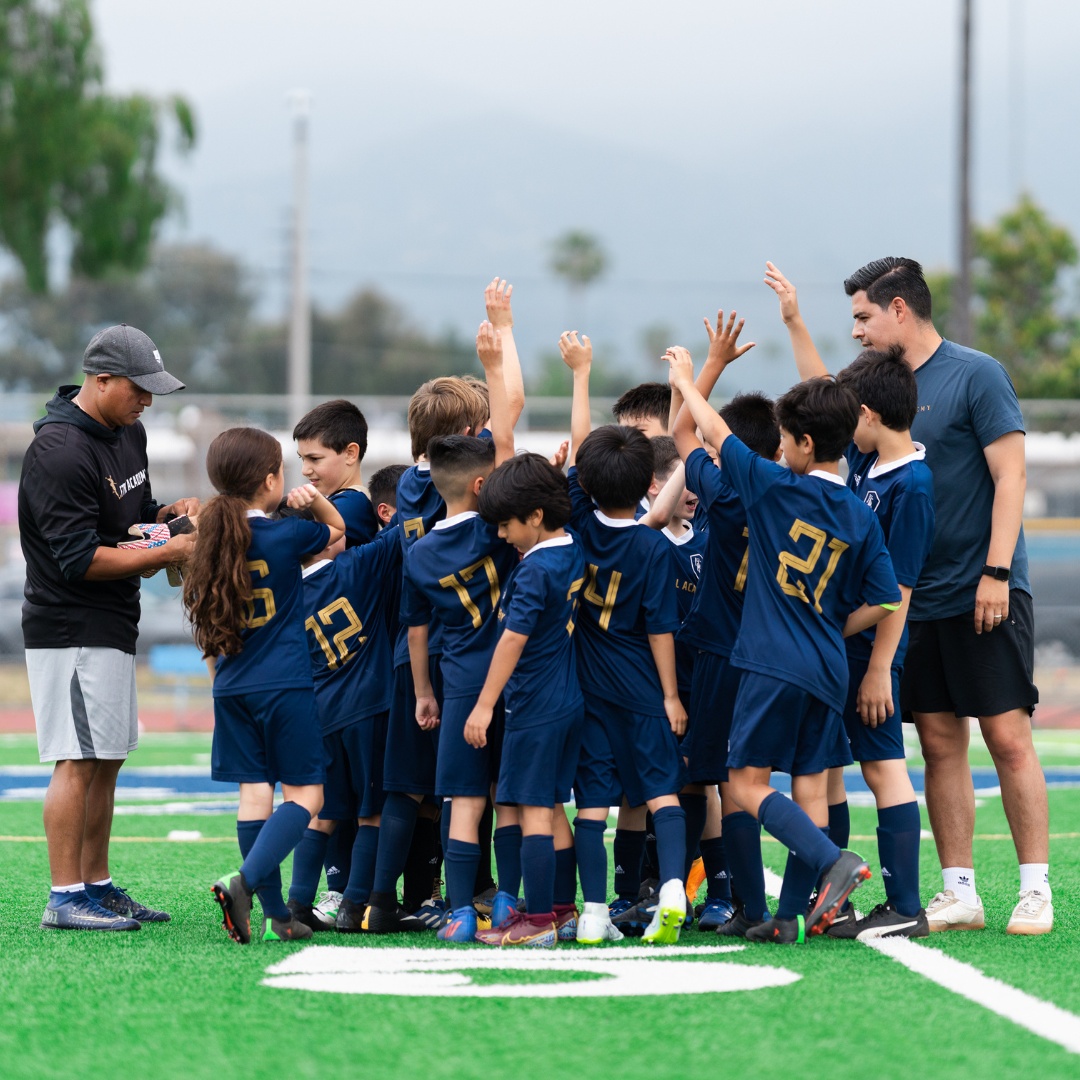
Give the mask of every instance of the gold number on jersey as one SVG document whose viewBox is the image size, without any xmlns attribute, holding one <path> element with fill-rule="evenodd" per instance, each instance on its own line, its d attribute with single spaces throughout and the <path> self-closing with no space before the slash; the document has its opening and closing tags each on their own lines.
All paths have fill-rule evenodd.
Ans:
<svg viewBox="0 0 1080 1080">
<path fill-rule="evenodd" d="M 258 628 L 266 624 L 276 613 L 276 605 L 272 590 L 268 588 L 252 588 L 252 600 L 245 602 L 245 626 L 250 629 Z M 269 576 L 269 567 L 265 560 L 248 561 L 246 565 L 249 572 L 263 578 Z M 256 616 L 255 609 L 256 601 L 263 603 L 263 613 Z"/>
<path fill-rule="evenodd" d="M 492 610 L 496 610 L 499 604 L 500 590 L 497 570 L 491 556 L 485 556 L 483 559 L 459 571 L 456 575 L 452 574 L 438 580 L 441 587 L 454 589 L 472 620 L 473 627 L 479 629 L 483 620 L 479 609 L 469 593 L 465 583 L 470 582 L 478 571 L 483 569 L 487 578 Z"/>
<path fill-rule="evenodd" d="M 402 527 L 406 539 L 417 539 L 422 538 L 425 534 L 425 530 L 422 517 L 418 517 L 405 520 Z"/>
<path fill-rule="evenodd" d="M 823 613 L 820 601 L 841 557 L 850 545 L 836 538 L 829 540 L 825 531 L 796 519 L 788 533 L 797 544 L 804 536 L 812 540 L 812 547 L 806 558 L 802 558 L 791 552 L 785 551 L 780 553 L 777 580 L 785 594 L 797 597 L 806 603 L 811 603 L 803 580 L 790 581 L 788 577 L 789 570 L 808 575 L 812 573 L 826 545 L 832 554 L 813 591 L 813 605 L 818 614 Z"/>
<path fill-rule="evenodd" d="M 330 669 L 335 669 L 346 661 L 350 654 L 348 638 L 361 633 L 363 626 L 347 598 L 341 597 L 317 612 L 318 623 L 314 615 L 305 620 L 305 628 L 312 632 L 326 657 Z M 348 624 L 333 636 L 331 644 L 319 624 L 329 627 L 332 623 L 334 615 L 339 612 L 344 614 Z M 354 645 L 361 645 L 368 639 L 364 636 L 355 638 Z"/>
<path fill-rule="evenodd" d="M 734 585 L 734 591 L 739 592 L 744 591 L 748 569 L 748 562 L 749 550 L 748 546 L 744 551 L 736 577 Z M 748 527 L 743 527 L 742 536 L 748 538 Z"/>
<path fill-rule="evenodd" d="M 585 600 L 601 608 L 601 613 L 598 623 L 599 629 L 607 631 L 609 627 L 612 613 L 621 581 L 622 573 L 618 571 L 612 571 L 605 594 L 601 596 L 598 589 L 599 582 L 598 577 L 599 569 L 596 564 L 588 564 L 584 591 L 583 595 Z"/>
<path fill-rule="evenodd" d="M 578 594 L 584 582 L 584 578 L 579 578 L 572 582 L 566 596 L 566 601 L 571 602 L 571 612 L 570 617 L 566 625 L 567 635 L 572 635 L 575 629 L 575 623 L 574 621 L 578 604 Z"/>
</svg>

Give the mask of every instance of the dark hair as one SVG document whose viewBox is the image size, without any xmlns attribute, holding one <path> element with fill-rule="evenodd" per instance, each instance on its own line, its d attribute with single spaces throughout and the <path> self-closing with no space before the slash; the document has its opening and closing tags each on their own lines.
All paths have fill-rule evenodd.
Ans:
<svg viewBox="0 0 1080 1080">
<path fill-rule="evenodd" d="M 736 437 L 758 455 L 769 460 L 774 460 L 780 445 L 780 433 L 773 402 L 763 394 L 756 391 L 737 394 L 719 410 L 719 414 Z"/>
<path fill-rule="evenodd" d="M 211 442 L 206 459 L 207 474 L 219 494 L 208 501 L 199 512 L 199 540 L 185 568 L 182 599 L 193 627 L 195 640 L 204 657 L 237 655 L 242 649 L 241 633 L 251 618 L 252 586 L 246 555 L 251 543 L 251 531 L 245 513 L 267 476 L 282 469 L 282 447 L 275 437 L 260 429 L 243 427 L 223 431 Z"/>
<path fill-rule="evenodd" d="M 932 318 L 932 305 L 931 294 L 925 279 L 921 265 L 915 260 L 899 257 L 885 257 L 866 264 L 844 281 L 845 292 L 849 297 L 860 291 L 865 291 L 868 301 L 885 309 L 894 297 L 901 297 L 918 320 L 925 322 Z"/>
<path fill-rule="evenodd" d="M 467 488 L 476 477 L 488 474 L 494 466 L 495 450 L 493 441 L 469 435 L 438 435 L 428 442 L 426 455 L 431 467 L 431 479 L 439 493 L 446 501 L 461 498 Z"/>
<path fill-rule="evenodd" d="M 482 517 L 493 524 L 514 519 L 525 521 L 537 508 L 543 512 L 542 524 L 545 529 L 554 530 L 567 524 L 572 513 L 567 477 L 544 457 L 535 453 L 523 453 L 505 462 L 492 472 L 481 489 L 479 497 L 479 510 Z"/>
<path fill-rule="evenodd" d="M 369 496 L 372 504 L 376 509 L 382 502 L 396 508 L 397 499 L 396 494 L 399 480 L 409 466 L 402 464 L 391 464 L 380 469 L 373 474 L 368 482 Z"/>
<path fill-rule="evenodd" d="M 602 510 L 615 510 L 633 508 L 646 494 L 653 478 L 653 451 L 648 439 L 637 429 L 623 425 L 606 425 L 593 430 L 577 450 L 576 463 L 580 485 L 595 501 Z"/>
<path fill-rule="evenodd" d="M 650 437 L 650 442 L 653 452 L 653 471 L 655 478 L 659 481 L 664 481 L 670 476 L 680 459 L 674 440 L 671 436 L 664 435 Z"/>
<path fill-rule="evenodd" d="M 657 418 L 667 429 L 671 403 L 671 388 L 667 383 L 646 382 L 632 388 L 621 395 L 612 406 L 612 414 L 616 422 L 621 424 L 630 419 L 647 418 Z"/>
<path fill-rule="evenodd" d="M 837 383 L 850 388 L 860 402 L 880 415 L 883 424 L 890 429 L 901 432 L 910 430 L 918 409 L 918 387 L 914 373 L 905 361 L 903 347 L 897 344 L 885 350 L 865 349 L 852 363 L 837 374 Z"/>
<path fill-rule="evenodd" d="M 814 460 L 821 463 L 838 461 L 853 438 L 859 415 L 859 402 L 851 390 L 841 385 L 831 375 L 809 379 L 794 386 L 776 402 L 776 417 L 780 428 L 787 432 L 798 442 L 805 435 L 810 435 L 814 445 Z"/>
<path fill-rule="evenodd" d="M 350 443 L 356 443 L 359 448 L 358 460 L 362 461 L 366 453 L 368 442 L 368 424 L 360 409 L 347 399 L 336 399 L 318 405 L 303 416 L 293 429 L 292 436 L 294 440 L 315 440 L 337 453 L 343 452 Z"/>
</svg>

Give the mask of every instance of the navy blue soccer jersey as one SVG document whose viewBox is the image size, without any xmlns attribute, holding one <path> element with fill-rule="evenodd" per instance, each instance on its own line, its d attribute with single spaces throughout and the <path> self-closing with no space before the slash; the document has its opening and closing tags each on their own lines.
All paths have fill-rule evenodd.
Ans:
<svg viewBox="0 0 1080 1080">
<path fill-rule="evenodd" d="M 881 466 L 877 465 L 878 453 L 861 454 L 853 442 L 846 453 L 849 468 L 848 487 L 874 511 L 883 533 L 898 583 L 914 589 L 933 542 L 935 519 L 932 475 L 925 461 L 925 448 L 918 444 L 913 454 Z M 876 627 L 846 639 L 848 655 L 870 659 Z M 908 632 L 906 625 L 892 662 L 895 666 L 902 667 L 907 645 Z"/>
<path fill-rule="evenodd" d="M 380 530 L 378 518 L 367 494 L 356 488 L 344 488 L 328 497 L 342 517 L 345 525 L 346 547 L 349 548 L 367 543 L 373 540 Z"/>
<path fill-rule="evenodd" d="M 743 618 L 730 661 L 734 666 L 784 680 L 804 690 L 842 714 L 849 679 L 842 630 L 849 615 L 862 605 L 898 604 L 901 598 L 882 532 L 872 509 L 858 500 L 836 475 L 818 471 L 801 476 L 754 453 L 733 435 L 721 447 L 722 470 L 728 483 L 740 494 L 749 522 L 749 558 Z"/>
<path fill-rule="evenodd" d="M 576 467 L 569 470 L 573 528 L 582 541 L 586 563 L 586 578 L 579 601 L 577 642 L 579 679 L 583 691 L 644 715 L 665 716 L 663 693 L 648 639 L 650 635 L 673 633 L 679 629 L 678 607 L 672 582 L 677 574 L 671 544 L 655 530 L 637 525 L 633 519 L 614 519 L 602 514 L 578 484 Z"/>
<path fill-rule="evenodd" d="M 563 719 L 582 704 L 573 639 L 575 618 L 585 574 L 585 560 L 581 544 L 569 535 L 541 542 L 528 551 L 508 579 L 501 598 L 499 616 L 502 629 L 529 636 L 504 692 L 507 728 L 524 728 Z"/>
<path fill-rule="evenodd" d="M 439 520 L 428 534 L 413 543 L 406 558 L 401 603 L 403 621 L 408 627 L 438 623 L 442 633 L 441 667 L 444 699 L 478 694 L 483 685 L 498 635 L 497 612 L 503 586 L 519 560 L 516 549 L 499 538 L 497 526 L 486 523 L 475 510 Z"/>
<path fill-rule="evenodd" d="M 677 536 L 666 527 L 661 533 L 671 545 L 675 557 L 676 571 L 674 583 L 680 622 L 684 625 L 692 607 L 701 575 L 708 536 L 698 532 L 691 526 L 687 531 Z M 676 662 L 679 690 L 688 693 L 692 682 L 694 648 L 680 637 L 676 641 Z"/>
<path fill-rule="evenodd" d="M 305 636 L 301 568 L 302 560 L 324 549 L 329 542 L 330 532 L 328 525 L 297 518 L 272 521 L 260 512 L 249 512 L 248 522 L 252 538 L 247 554 L 247 566 L 251 576 L 252 598 L 246 625 L 241 634 L 243 645 L 241 653 L 217 659 L 212 696 L 219 697 L 262 691 L 313 686 Z"/>
<path fill-rule="evenodd" d="M 333 560 L 316 564 L 304 570 L 304 615 L 322 733 L 329 734 L 352 723 L 389 710 L 393 688 L 391 670 L 392 641 L 386 623 L 384 605 L 386 593 L 401 576 L 401 544 L 393 529 L 387 529 L 370 543 L 351 548 Z"/>
<path fill-rule="evenodd" d="M 685 464 L 687 487 L 697 495 L 699 503 L 695 518 L 703 517 L 709 525 L 701 575 L 690 611 L 677 637 L 680 643 L 721 656 L 730 656 L 741 622 L 748 562 L 748 531 L 745 511 L 737 493 L 723 481 L 721 472 L 703 448 L 697 448 L 689 455 Z"/>
</svg>

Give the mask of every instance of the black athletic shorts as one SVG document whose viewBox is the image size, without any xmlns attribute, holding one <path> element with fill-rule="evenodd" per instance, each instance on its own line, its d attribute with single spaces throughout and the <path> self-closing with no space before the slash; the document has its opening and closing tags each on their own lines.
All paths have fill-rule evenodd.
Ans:
<svg viewBox="0 0 1080 1080">
<path fill-rule="evenodd" d="M 1034 644 L 1032 598 L 1027 592 L 1010 589 L 1008 618 L 994 631 L 975 634 L 973 612 L 936 620 L 909 622 L 909 640 L 901 683 L 901 706 L 904 722 L 912 722 L 912 713 L 954 712 L 958 717 L 984 717 L 998 715 L 1023 707 L 1031 714 L 1039 699 L 1033 680 Z"/>
</svg>

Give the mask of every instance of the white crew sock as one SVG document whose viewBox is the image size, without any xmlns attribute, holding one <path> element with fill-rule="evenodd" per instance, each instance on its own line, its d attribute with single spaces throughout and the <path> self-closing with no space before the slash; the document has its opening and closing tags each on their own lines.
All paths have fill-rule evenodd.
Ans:
<svg viewBox="0 0 1080 1080">
<path fill-rule="evenodd" d="M 974 872 L 973 868 L 955 867 L 946 867 L 941 870 L 945 891 L 952 891 L 957 898 L 966 904 L 976 906 L 979 901 L 976 893 Z"/>
<path fill-rule="evenodd" d="M 58 893 L 76 893 L 84 891 L 85 887 L 84 883 L 80 882 L 75 884 L 65 885 L 51 885 L 51 891 Z"/>
<path fill-rule="evenodd" d="M 1048 864 L 1020 864 L 1020 889 L 1021 893 L 1031 890 L 1037 890 L 1048 898 L 1052 897 L 1051 890 L 1048 879 Z"/>
<path fill-rule="evenodd" d="M 94 886 L 103 888 L 112 885 L 112 880 L 111 876 L 99 881 L 95 881 L 90 883 Z"/>
</svg>

